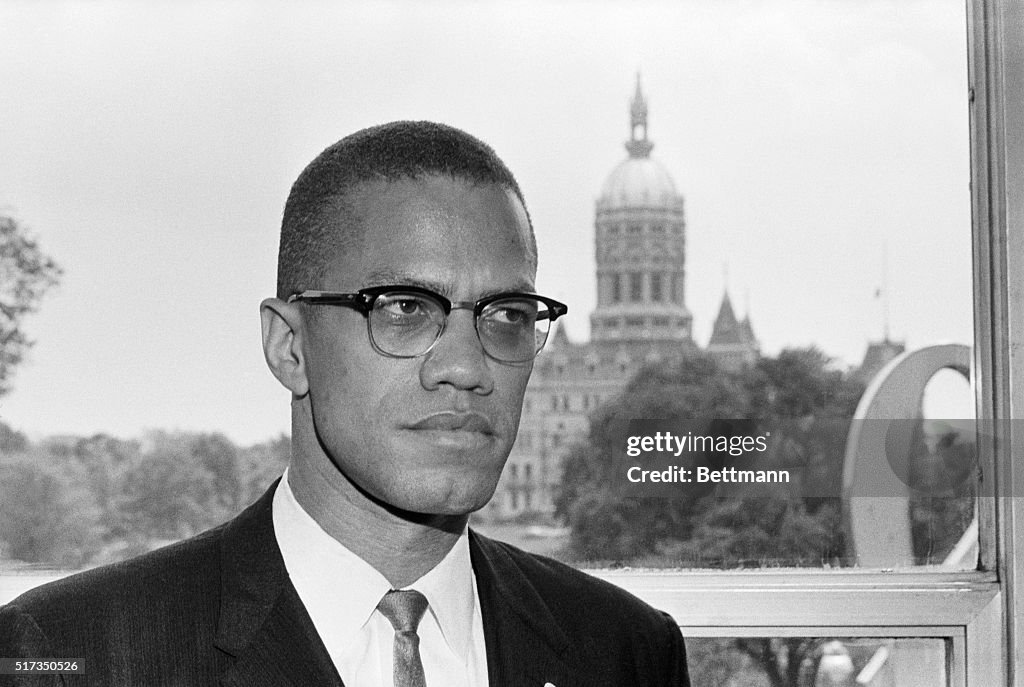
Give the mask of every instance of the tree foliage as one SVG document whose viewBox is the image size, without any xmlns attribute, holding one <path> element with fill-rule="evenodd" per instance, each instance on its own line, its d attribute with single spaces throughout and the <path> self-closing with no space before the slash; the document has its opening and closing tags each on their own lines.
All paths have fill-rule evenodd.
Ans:
<svg viewBox="0 0 1024 687">
<path fill-rule="evenodd" d="M 4 554 L 10 558 L 65 567 L 75 567 L 84 563 L 100 550 L 102 537 L 101 514 L 90 491 L 83 485 L 82 472 L 71 465 L 48 460 L 38 450 L 19 455 L 4 456 L 0 464 L 0 526 Z"/>
<path fill-rule="evenodd" d="M 0 552 L 0 557 L 40 564 L 71 567 L 117 561 L 220 524 L 254 501 L 284 469 L 289 457 L 289 440 L 285 436 L 249 447 L 238 447 L 220 433 L 151 432 L 139 440 L 124 440 L 101 434 L 82 438 L 69 437 L 51 438 L 32 445 L 25 437 L 0 423 Z"/>
<path fill-rule="evenodd" d="M 0 394 L 9 391 L 13 372 L 32 343 L 24 331 L 23 322 L 26 315 L 36 310 L 45 292 L 57 283 L 62 272 L 56 262 L 42 251 L 38 244 L 16 220 L 8 216 L 0 215 Z"/>
<path fill-rule="evenodd" d="M 696 419 L 745 418 L 771 427 L 788 426 L 785 437 L 773 437 L 772 445 L 782 447 L 766 455 L 762 468 L 796 464 L 803 478 L 834 487 L 841 473 L 843 426 L 818 421 L 830 418 L 849 421 L 864 387 L 830 366 L 829 359 L 814 348 L 784 351 L 776 358 L 763 358 L 754 366 L 734 373 L 721 368 L 713 358 L 696 353 L 674 365 L 642 370 L 617 399 L 596 411 L 587 441 L 573 447 L 566 458 L 556 511 L 570 527 L 572 555 L 579 560 L 641 564 L 658 562 L 687 567 L 752 567 L 775 564 L 830 564 L 843 553 L 839 506 L 836 499 L 803 498 L 801 494 L 780 492 L 779 499 L 721 498 L 713 489 L 697 498 L 663 499 L 622 498 L 615 490 L 616 424 L 638 418 Z"/>
</svg>

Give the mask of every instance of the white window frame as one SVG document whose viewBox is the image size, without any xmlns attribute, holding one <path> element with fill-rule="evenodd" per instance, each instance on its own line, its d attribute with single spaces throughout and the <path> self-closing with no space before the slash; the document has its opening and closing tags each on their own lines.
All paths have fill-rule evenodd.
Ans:
<svg viewBox="0 0 1024 687">
<path fill-rule="evenodd" d="M 791 636 L 852 637 L 934 637 L 947 642 L 947 676 L 951 687 L 1024 687 L 1024 601 L 1017 603 L 1017 595 L 1024 596 L 1024 464 L 1015 465 L 1014 455 L 1024 461 L 1024 432 L 1010 431 L 1007 420 L 1024 421 L 1024 0 L 967 0 L 971 156 L 975 339 L 972 376 L 978 418 L 996 420 L 997 435 L 980 458 L 985 479 L 992 479 L 996 494 L 1013 495 L 979 499 L 980 571 L 972 572 L 795 569 L 727 572 L 704 571 L 669 572 L 593 571 L 673 615 L 688 637 Z"/>
</svg>

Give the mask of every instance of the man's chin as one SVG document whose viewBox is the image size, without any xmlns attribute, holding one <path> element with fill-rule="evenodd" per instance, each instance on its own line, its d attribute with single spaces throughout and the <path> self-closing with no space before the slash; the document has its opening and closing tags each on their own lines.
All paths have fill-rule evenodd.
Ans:
<svg viewBox="0 0 1024 687">
<path fill-rule="evenodd" d="M 483 508 L 492 498 L 496 488 L 496 482 L 488 479 L 476 484 L 439 484 L 435 486 L 421 483 L 419 491 L 408 495 L 400 501 L 402 509 L 417 514 L 427 516 L 466 516 Z"/>
<path fill-rule="evenodd" d="M 448 516 L 467 516 L 485 507 L 493 495 L 493 490 L 484 496 L 464 497 L 457 499 L 447 498 L 431 503 L 423 503 L 419 507 L 423 509 L 419 512 L 427 515 Z"/>
</svg>

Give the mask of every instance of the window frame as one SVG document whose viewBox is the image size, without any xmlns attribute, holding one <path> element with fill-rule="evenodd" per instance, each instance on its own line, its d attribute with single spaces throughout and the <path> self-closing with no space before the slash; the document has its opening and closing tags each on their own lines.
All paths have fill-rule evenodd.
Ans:
<svg viewBox="0 0 1024 687">
<path fill-rule="evenodd" d="M 947 673 L 950 687 L 992 686 L 1015 683 L 1005 682 L 1001 620 L 1005 597 L 993 572 L 948 573 L 944 572 L 782 569 L 767 571 L 627 571 L 605 570 L 588 572 L 617 585 L 673 616 L 686 637 L 895 637 L 936 638 L 948 642 Z"/>
<path fill-rule="evenodd" d="M 975 336 L 972 365 L 972 382 L 978 419 L 993 420 L 998 432 L 979 460 L 998 497 L 979 497 L 979 571 L 945 573 L 932 569 L 885 570 L 633 571 L 598 570 L 590 572 L 620 586 L 673 615 L 687 637 L 744 636 L 897 637 L 941 638 L 947 642 L 947 677 L 951 687 L 1024 686 L 1024 602 L 1017 604 L 1017 594 L 1024 594 L 1024 465 L 1015 466 L 1012 456 L 1024 453 L 1024 433 L 1012 430 L 1010 420 L 1024 420 L 1024 280 L 1011 284 L 1008 275 L 1024 275 L 1024 106 L 1024 19 L 1024 0 L 967 0 L 968 101 L 971 150 L 971 197 Z"/>
</svg>

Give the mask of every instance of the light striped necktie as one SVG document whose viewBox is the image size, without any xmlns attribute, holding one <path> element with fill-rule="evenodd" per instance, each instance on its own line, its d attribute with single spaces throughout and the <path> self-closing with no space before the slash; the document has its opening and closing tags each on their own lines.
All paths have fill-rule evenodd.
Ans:
<svg viewBox="0 0 1024 687">
<path fill-rule="evenodd" d="M 380 601 L 377 608 L 390 622 L 395 631 L 393 643 L 393 673 L 394 687 L 426 687 L 423 668 L 419 651 L 419 637 L 416 630 L 428 606 L 427 600 L 420 592 L 413 590 L 390 590 Z"/>
</svg>

